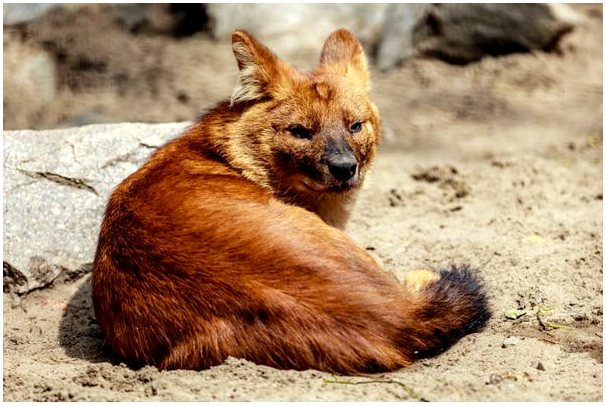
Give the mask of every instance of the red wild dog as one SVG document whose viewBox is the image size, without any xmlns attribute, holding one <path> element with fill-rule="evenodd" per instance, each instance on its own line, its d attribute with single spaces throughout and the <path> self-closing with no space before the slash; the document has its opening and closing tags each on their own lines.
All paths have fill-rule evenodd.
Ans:
<svg viewBox="0 0 606 406">
<path fill-rule="evenodd" d="M 349 31 L 339 30 L 330 35 L 322 50 L 320 67 L 312 73 L 301 73 L 280 59 L 248 33 L 236 30 L 231 38 L 240 73 L 239 84 L 230 98 L 207 113 L 182 135 L 158 150 L 141 168 L 121 183 L 111 195 L 100 232 L 92 279 L 95 314 L 109 345 L 120 356 L 136 364 L 153 364 L 162 369 L 201 369 L 222 363 L 229 355 L 278 368 L 313 369 L 349 374 L 396 370 L 419 358 L 444 350 L 464 334 L 481 329 L 490 315 L 484 290 L 468 267 L 410 273 L 401 285 L 383 271 L 371 256 L 339 229 L 347 222 L 349 206 L 374 157 L 380 135 L 379 112 L 369 98 L 369 72 L 362 46 Z"/>
</svg>

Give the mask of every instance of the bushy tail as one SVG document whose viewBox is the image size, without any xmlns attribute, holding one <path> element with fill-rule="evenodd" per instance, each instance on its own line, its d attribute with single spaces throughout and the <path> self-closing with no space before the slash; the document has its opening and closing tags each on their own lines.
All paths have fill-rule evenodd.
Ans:
<svg viewBox="0 0 606 406">
<path fill-rule="evenodd" d="M 484 327 L 491 316 L 484 287 L 475 270 L 466 265 L 460 266 L 452 266 L 448 269 L 441 270 L 437 272 L 423 271 L 412 271 L 403 282 L 414 304 L 408 315 L 411 319 L 409 324 L 405 327 L 402 336 L 408 341 L 402 345 L 411 351 L 414 358 L 423 358 L 438 354 L 453 345 L 464 335 L 478 331 Z"/>
</svg>

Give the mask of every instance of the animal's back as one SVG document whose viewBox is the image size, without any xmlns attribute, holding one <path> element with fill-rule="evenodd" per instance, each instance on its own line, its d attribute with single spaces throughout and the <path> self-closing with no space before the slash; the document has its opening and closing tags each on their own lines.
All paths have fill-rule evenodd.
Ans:
<svg viewBox="0 0 606 406">
<path fill-rule="evenodd" d="M 363 364 L 351 365 L 354 355 L 347 352 L 381 352 L 381 344 L 370 337 L 396 333 L 400 311 L 389 313 L 390 308 L 403 306 L 397 285 L 376 266 L 375 262 L 343 233 L 327 225 L 316 216 L 302 209 L 284 204 L 221 164 L 194 153 L 182 154 L 184 142 L 172 151 L 163 151 L 115 192 L 108 205 L 106 220 L 101 233 L 93 280 L 97 316 L 107 333 L 106 339 L 124 358 L 168 368 L 204 368 L 222 362 L 228 355 L 239 356 L 269 365 L 301 369 L 312 367 L 344 371 L 365 369 Z M 394 351 L 392 365 L 403 364 L 404 359 Z"/>
</svg>

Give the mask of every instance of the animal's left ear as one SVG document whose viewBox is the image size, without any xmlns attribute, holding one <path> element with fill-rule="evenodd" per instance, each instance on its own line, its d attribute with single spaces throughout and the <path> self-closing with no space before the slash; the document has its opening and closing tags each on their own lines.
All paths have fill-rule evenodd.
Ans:
<svg viewBox="0 0 606 406">
<path fill-rule="evenodd" d="M 344 75 L 360 84 L 368 91 L 370 87 L 370 80 L 367 60 L 362 46 L 352 33 L 344 29 L 339 29 L 331 34 L 327 39 L 324 45 L 321 56 L 321 68 L 326 69 Z"/>
</svg>

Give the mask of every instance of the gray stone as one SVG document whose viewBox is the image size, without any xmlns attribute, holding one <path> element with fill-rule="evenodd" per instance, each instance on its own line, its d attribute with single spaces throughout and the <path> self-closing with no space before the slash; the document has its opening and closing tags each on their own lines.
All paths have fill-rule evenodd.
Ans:
<svg viewBox="0 0 606 406">
<path fill-rule="evenodd" d="M 213 3 L 206 6 L 207 14 L 212 22 L 211 35 L 217 39 L 227 41 L 234 29 L 244 29 L 252 33 L 281 57 L 292 62 L 304 69 L 314 68 L 319 58 L 319 47 L 331 32 L 340 28 L 346 28 L 354 33 L 369 52 L 381 38 L 385 19 L 389 4 L 299 4 L 292 3 L 270 4 L 241 4 Z"/>
<path fill-rule="evenodd" d="M 415 54 L 415 48 L 413 32 L 415 27 L 425 14 L 430 6 L 429 4 L 399 4 L 390 4 L 382 32 L 382 38 L 377 47 L 376 62 L 377 67 L 381 70 L 387 70 Z"/>
<path fill-rule="evenodd" d="M 3 24 L 8 25 L 18 24 L 30 21 L 42 16 L 54 8 L 61 7 L 61 4 L 45 3 L 26 4 L 24 3 L 3 4 Z"/>
<path fill-rule="evenodd" d="M 502 344 L 502 348 L 505 348 L 517 346 L 519 342 L 519 338 L 514 336 L 511 336 L 503 340 Z"/>
<path fill-rule="evenodd" d="M 555 49 L 561 37 L 573 29 L 575 18 L 565 18 L 566 13 L 562 7 L 554 8 L 547 4 L 452 4 L 435 4 L 426 9 L 424 15 L 416 26 L 413 39 L 415 47 L 421 53 L 438 57 L 452 63 L 462 64 L 478 60 L 487 55 L 502 55 L 514 52 L 526 52 L 537 49 L 549 51 Z M 568 15 L 573 16 L 574 12 L 569 8 Z"/>
<path fill-rule="evenodd" d="M 49 284 L 59 277 L 69 279 L 89 270 L 94 254 L 99 228 L 106 202 L 112 189 L 123 179 L 138 168 L 153 151 L 180 133 L 187 127 L 187 123 L 153 125 L 131 124 L 96 125 L 62 130 L 40 131 L 11 131 L 3 133 L 4 151 L 3 197 L 4 201 L 4 252 L 3 263 L 4 291 L 20 295 Z"/>
<path fill-rule="evenodd" d="M 537 49 L 550 50 L 556 47 L 560 38 L 582 20 L 581 16 L 565 5 L 534 4 L 293 4 L 215 4 L 205 6 L 211 22 L 211 36 L 221 40 L 228 40 L 233 30 L 241 28 L 251 32 L 283 58 L 294 61 L 304 68 L 312 68 L 317 60 L 318 45 L 335 29 L 344 28 L 351 30 L 361 42 L 379 69 L 386 70 L 414 55 L 423 54 L 437 57 L 453 63 L 465 63 L 477 60 L 487 55 L 498 55 L 513 52 L 524 52 Z"/>
</svg>

